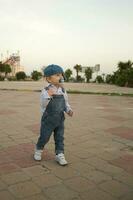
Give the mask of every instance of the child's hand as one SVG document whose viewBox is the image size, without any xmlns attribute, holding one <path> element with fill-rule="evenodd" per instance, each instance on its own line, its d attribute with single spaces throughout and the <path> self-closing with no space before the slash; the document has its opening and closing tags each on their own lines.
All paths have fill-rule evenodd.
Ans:
<svg viewBox="0 0 133 200">
<path fill-rule="evenodd" d="M 72 117 L 73 115 L 73 111 L 71 110 L 68 112 L 67 113 L 68 115 Z"/>
<path fill-rule="evenodd" d="M 51 88 L 50 87 L 47 91 L 49 96 L 55 95 L 56 93 L 55 89 Z"/>
</svg>

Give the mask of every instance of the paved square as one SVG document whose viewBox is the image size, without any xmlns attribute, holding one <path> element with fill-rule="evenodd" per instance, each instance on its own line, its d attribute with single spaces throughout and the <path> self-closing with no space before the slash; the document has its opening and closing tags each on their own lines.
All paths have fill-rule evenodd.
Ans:
<svg viewBox="0 0 133 200">
<path fill-rule="evenodd" d="M 52 136 L 43 153 L 43 158 L 41 162 L 34 161 L 33 157 L 34 149 L 39 133 L 41 117 L 39 103 L 40 93 L 33 91 L 20 91 L 0 90 L 0 199 L 11 200 L 21 199 L 24 200 L 58 200 L 89 200 L 101 200 L 105 199 L 110 200 L 122 200 L 133 199 L 133 97 L 109 96 L 95 95 L 69 94 L 69 100 L 74 112 L 73 118 L 66 116 L 65 129 L 65 152 L 69 165 L 65 167 L 59 166 L 54 159 L 54 141 Z M 79 85 L 66 84 L 68 89 L 72 87 L 73 90 L 77 88 L 84 91 L 109 91 L 123 91 L 131 93 L 132 89 L 114 87 L 102 85 L 100 89 L 100 85 L 79 84 Z M 13 83 L 1 82 L 0 88 L 10 88 L 22 89 L 23 87 L 27 89 L 41 89 L 41 83 Z"/>
</svg>

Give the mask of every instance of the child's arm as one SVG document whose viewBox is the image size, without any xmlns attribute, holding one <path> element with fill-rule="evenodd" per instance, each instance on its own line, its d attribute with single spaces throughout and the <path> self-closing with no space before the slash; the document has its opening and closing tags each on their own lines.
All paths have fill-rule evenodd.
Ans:
<svg viewBox="0 0 133 200">
<path fill-rule="evenodd" d="M 70 116 L 74 115 L 73 114 L 73 109 L 72 111 L 71 107 L 68 102 L 68 96 L 66 90 L 64 94 L 64 95 L 66 106 L 66 113 Z"/>
<path fill-rule="evenodd" d="M 40 96 L 40 104 L 42 113 L 42 115 L 45 110 L 50 100 L 50 96 L 47 91 L 46 89 L 43 89 Z"/>
<path fill-rule="evenodd" d="M 56 90 L 55 92 L 54 88 L 50 87 L 46 87 L 48 88 L 44 88 L 41 93 L 40 100 L 40 102 L 42 113 L 44 112 L 52 96 L 52 95 L 56 94 Z"/>
</svg>

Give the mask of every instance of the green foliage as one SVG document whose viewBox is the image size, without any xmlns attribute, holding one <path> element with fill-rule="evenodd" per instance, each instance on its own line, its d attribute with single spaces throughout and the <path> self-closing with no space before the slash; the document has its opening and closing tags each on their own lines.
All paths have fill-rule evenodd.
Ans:
<svg viewBox="0 0 133 200">
<path fill-rule="evenodd" d="M 130 70 L 130 72 L 128 74 L 128 85 L 126 86 L 133 87 L 133 66 Z"/>
<path fill-rule="evenodd" d="M 1 61 L 0 64 L 0 72 L 4 72 L 5 70 L 4 63 L 3 65 Z"/>
<path fill-rule="evenodd" d="M 21 71 L 19 72 L 17 72 L 16 75 L 15 75 L 17 80 L 25 80 L 26 76 L 25 72 Z"/>
<path fill-rule="evenodd" d="M 35 72 L 34 70 L 31 74 L 31 78 L 35 81 L 39 80 L 42 76 L 42 73 L 35 70 Z"/>
<path fill-rule="evenodd" d="M 10 65 L 6 64 L 4 65 L 5 67 L 5 72 L 6 74 L 11 72 L 11 68 Z"/>
<path fill-rule="evenodd" d="M 8 81 L 16 81 L 17 80 L 16 77 L 8 77 Z"/>
<path fill-rule="evenodd" d="M 69 82 L 76 82 L 76 79 L 73 77 L 72 76 L 69 80 Z"/>
<path fill-rule="evenodd" d="M 115 76 L 110 74 L 107 74 L 105 81 L 106 83 L 111 84 L 115 84 Z"/>
<path fill-rule="evenodd" d="M 120 86 L 124 87 L 123 86 L 133 87 L 133 64 L 130 60 L 126 62 L 119 62 L 117 68 L 118 68 L 116 72 L 114 73 L 115 79 L 115 84 L 119 86 Z"/>
<path fill-rule="evenodd" d="M 108 74 L 106 77 L 106 83 L 113 84 L 115 84 L 122 87 L 126 86 L 129 87 L 133 87 L 133 63 L 129 60 L 126 62 L 119 62 L 117 66 L 117 70 L 112 74 L 114 75 Z"/>
<path fill-rule="evenodd" d="M 70 79 L 72 74 L 72 70 L 71 69 L 67 69 L 65 72 L 65 77 L 67 82 L 69 82 Z"/>
<path fill-rule="evenodd" d="M 122 87 L 125 86 L 126 86 L 127 76 L 125 73 L 122 73 L 120 76 L 119 74 L 115 80 L 115 84 Z"/>
<path fill-rule="evenodd" d="M 92 69 L 89 67 L 87 67 L 87 69 L 85 71 L 86 82 L 89 83 L 91 78 L 92 78 Z"/>
<path fill-rule="evenodd" d="M 4 81 L 4 77 L 0 76 L 0 81 Z"/>
<path fill-rule="evenodd" d="M 5 78 L 7 75 L 7 74 L 11 72 L 11 68 L 10 65 L 2 63 L 1 61 L 0 63 L 0 71 L 1 73 L 5 73 Z"/>
<path fill-rule="evenodd" d="M 105 82 L 104 81 L 102 76 L 98 75 L 96 78 L 96 82 L 101 83 Z"/>
<path fill-rule="evenodd" d="M 77 64 L 73 67 L 76 71 L 76 78 L 77 82 L 81 81 L 78 79 L 80 78 L 79 73 L 80 72 L 82 71 L 82 66 L 78 64 Z"/>
<path fill-rule="evenodd" d="M 82 78 L 79 74 L 77 78 L 78 82 L 85 82 L 85 80 L 86 79 Z"/>
</svg>

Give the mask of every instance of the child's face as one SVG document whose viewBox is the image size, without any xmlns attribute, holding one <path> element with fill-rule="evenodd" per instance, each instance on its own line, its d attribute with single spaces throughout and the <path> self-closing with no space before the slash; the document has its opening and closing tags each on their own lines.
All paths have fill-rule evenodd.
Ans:
<svg viewBox="0 0 133 200">
<path fill-rule="evenodd" d="M 56 74 L 55 74 L 49 77 L 47 77 L 47 81 L 52 84 L 55 85 L 59 85 L 60 84 L 59 81 L 62 77 L 63 79 L 63 75 L 60 73 Z"/>
</svg>

